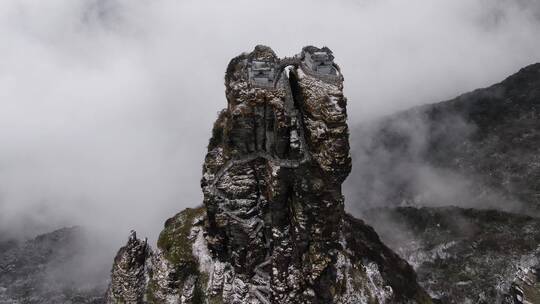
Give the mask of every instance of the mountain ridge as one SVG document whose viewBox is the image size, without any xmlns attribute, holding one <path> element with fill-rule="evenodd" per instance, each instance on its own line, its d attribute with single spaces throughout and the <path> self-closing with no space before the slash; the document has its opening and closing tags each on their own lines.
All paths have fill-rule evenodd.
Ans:
<svg viewBox="0 0 540 304">
<path fill-rule="evenodd" d="M 540 64 L 536 63 L 528 66 L 497 84 L 467 93 L 447 101 L 420 106 L 385 117 L 373 123 L 359 127 L 353 140 L 353 156 L 356 160 L 355 169 L 349 182 L 354 181 L 352 196 L 363 201 L 355 207 L 365 208 L 393 205 L 422 205 L 424 201 L 440 201 L 440 205 L 452 204 L 465 207 L 494 208 L 512 212 L 537 213 L 540 201 L 540 158 L 538 148 L 540 144 L 540 113 L 539 109 L 540 91 Z M 432 193 L 428 190 L 447 187 L 451 193 Z"/>
<path fill-rule="evenodd" d="M 356 169 L 352 174 L 352 184 L 355 190 L 349 197 L 355 197 L 355 203 L 348 208 L 360 215 L 379 232 L 384 242 L 414 266 L 421 284 L 434 298 L 443 303 L 537 303 L 540 288 L 537 277 L 540 254 L 538 235 L 540 186 L 540 65 L 536 63 L 523 68 L 499 83 L 461 95 L 447 101 L 424 105 L 390 115 L 359 129 L 359 139 L 352 148 Z"/>
</svg>

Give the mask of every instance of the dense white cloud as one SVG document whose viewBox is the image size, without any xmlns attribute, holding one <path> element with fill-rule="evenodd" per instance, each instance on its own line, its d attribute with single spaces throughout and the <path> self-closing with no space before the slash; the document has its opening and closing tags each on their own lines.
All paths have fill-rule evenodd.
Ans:
<svg viewBox="0 0 540 304">
<path fill-rule="evenodd" d="M 339 1 L 167 0 L 2 0 L 0 4 L 0 230 L 20 234 L 33 234 L 63 225 L 82 224 L 108 234 L 114 244 L 132 228 L 155 239 L 165 218 L 185 207 L 201 204 L 199 181 L 205 148 L 216 113 L 225 106 L 223 76 L 228 59 L 260 43 L 272 46 L 280 56 L 292 55 L 308 44 L 327 45 L 333 49 L 345 75 L 351 124 L 421 103 L 436 101 L 497 81 L 521 67 L 540 59 L 540 11 L 534 1 L 488 0 Z"/>
</svg>

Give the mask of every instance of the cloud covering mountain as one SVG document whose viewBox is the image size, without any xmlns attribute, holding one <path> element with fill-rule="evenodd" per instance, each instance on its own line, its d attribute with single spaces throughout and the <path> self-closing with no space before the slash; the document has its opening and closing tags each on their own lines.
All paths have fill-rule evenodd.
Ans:
<svg viewBox="0 0 540 304">
<path fill-rule="evenodd" d="M 164 219 L 173 212 L 201 203 L 199 183 L 204 152 L 212 122 L 223 105 L 223 75 L 228 58 L 259 43 L 271 44 L 279 55 L 297 53 L 304 44 L 329 45 L 346 74 L 345 91 L 349 98 L 350 125 L 414 105 L 444 99 L 465 91 L 492 83 L 525 65 L 539 59 L 540 6 L 534 1 L 426 1 L 281 1 L 199 1 L 55 0 L 49 1 L 5 0 L 0 6 L 0 231 L 13 236 L 29 236 L 65 225 L 80 224 L 107 235 L 113 245 L 132 228 L 152 238 L 156 237 Z"/>
</svg>

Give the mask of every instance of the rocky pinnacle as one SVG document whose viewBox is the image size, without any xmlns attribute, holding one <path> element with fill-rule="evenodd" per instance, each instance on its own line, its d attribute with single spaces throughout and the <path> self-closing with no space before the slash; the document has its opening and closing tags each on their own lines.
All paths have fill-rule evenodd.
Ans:
<svg viewBox="0 0 540 304">
<path fill-rule="evenodd" d="M 300 54 L 282 60 L 267 46 L 258 46 L 250 53 L 244 53 L 232 59 L 227 68 L 225 79 L 227 108 L 221 112 L 213 128 L 204 164 L 201 184 L 204 195 L 204 207 L 184 210 L 167 221 L 158 241 L 158 248 L 153 250 L 132 235 L 127 245 L 120 250 L 113 266 L 111 285 L 107 295 L 108 303 L 431 303 L 430 299 L 416 283 L 416 277 L 411 267 L 383 244 L 371 227 L 345 213 L 341 185 L 351 170 L 346 107 L 347 101 L 343 94 L 343 77 L 331 51 L 327 48 L 305 47 Z"/>
</svg>

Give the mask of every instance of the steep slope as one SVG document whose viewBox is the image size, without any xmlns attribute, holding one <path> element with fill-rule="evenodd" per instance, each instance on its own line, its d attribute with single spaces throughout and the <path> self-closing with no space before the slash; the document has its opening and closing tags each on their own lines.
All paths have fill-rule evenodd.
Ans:
<svg viewBox="0 0 540 304">
<path fill-rule="evenodd" d="M 463 209 L 454 207 L 426 208 L 401 207 L 392 209 L 373 210 L 369 212 L 369 218 L 385 242 L 392 245 L 395 250 L 415 267 L 421 284 L 435 297 L 444 303 L 524 303 L 517 298 L 520 296 L 530 303 L 540 303 L 540 219 L 492 210 Z"/>
<path fill-rule="evenodd" d="M 366 208 L 393 205 L 457 205 L 465 207 L 494 208 L 508 211 L 537 214 L 540 210 L 540 63 L 525 68 L 496 85 L 468 93 L 449 101 L 419 107 L 387 117 L 369 125 L 364 125 L 356 130 L 352 149 L 356 167 L 351 178 L 351 190 L 359 208 Z"/>
<path fill-rule="evenodd" d="M 83 259 L 88 248 L 83 245 L 88 242 L 81 228 L 74 228 L 65 228 L 49 233 L 38 236 L 31 240 L 21 243 L 14 241 L 0 243 L 0 304 L 25 303 L 31 304 L 52 303 L 95 304 L 104 303 L 103 293 L 106 287 L 106 279 L 89 279 L 89 274 L 84 264 L 89 262 Z M 81 273 L 76 273 L 78 268 Z M 95 277 L 100 277 L 98 272 Z"/>
<path fill-rule="evenodd" d="M 383 241 L 414 266 L 422 286 L 443 303 L 540 303 L 540 289 L 536 272 L 539 266 L 540 252 L 540 132 L 540 64 L 534 64 L 523 69 L 498 84 L 468 93 L 449 101 L 417 107 L 359 127 L 353 146 L 353 158 L 356 162 L 349 187 L 356 202 L 349 207 L 369 221 L 382 236 Z"/>
<path fill-rule="evenodd" d="M 350 172 L 351 164 L 349 153 L 346 100 L 343 94 L 343 78 L 330 50 L 326 48 L 305 47 L 296 57 L 279 59 L 269 47 L 257 46 L 253 52 L 243 54 L 231 60 L 225 78 L 227 109 L 221 112 L 214 126 L 203 168 L 202 188 L 204 195 L 204 207 L 185 210 L 167 221 L 155 251 L 132 234 L 127 245 L 120 249 L 113 266 L 111 283 L 107 296 L 108 303 L 402 303 L 431 303 L 430 297 L 418 286 L 413 269 L 382 243 L 372 228 L 345 213 L 341 185 Z"/>
</svg>

